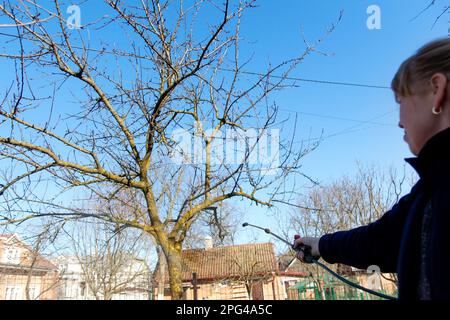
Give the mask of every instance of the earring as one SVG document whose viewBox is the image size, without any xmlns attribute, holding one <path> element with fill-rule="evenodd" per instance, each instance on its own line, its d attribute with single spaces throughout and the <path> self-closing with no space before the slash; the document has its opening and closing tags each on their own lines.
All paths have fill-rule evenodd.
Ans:
<svg viewBox="0 0 450 320">
<path fill-rule="evenodd" d="M 432 113 L 435 115 L 439 115 L 442 111 L 443 110 L 439 108 L 439 110 L 437 107 L 433 107 L 432 109 Z"/>
</svg>

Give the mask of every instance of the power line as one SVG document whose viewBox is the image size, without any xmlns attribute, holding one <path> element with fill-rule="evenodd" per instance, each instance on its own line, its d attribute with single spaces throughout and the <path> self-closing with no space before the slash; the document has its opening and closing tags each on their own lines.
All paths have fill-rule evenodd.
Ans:
<svg viewBox="0 0 450 320">
<path fill-rule="evenodd" d="M 270 75 L 270 77 L 274 78 L 306 82 L 324 84 L 335 85 L 348 86 L 369 88 L 380 89 L 391 89 L 391 87 L 386 86 L 374 85 L 346 82 L 342 82 L 322 80 L 301 78 L 293 77 L 286 77 L 274 75 Z M 74 48 L 81 49 L 88 51 L 118 55 L 118 52 L 112 52 L 102 49 L 104 50 L 89 48 L 85 48 L 74 46 Z M 266 74 L 248 71 L 238 71 L 243 74 L 262 76 L 267 76 L 267 72 Z M 236 70 L 225 68 L 219 68 L 220 70 L 230 72 L 236 72 Z M 12 37 L 18 37 L 10 34 L 0 33 L 0 35 L 4 35 Z M 146 57 L 133 55 L 136 57 L 142 59 L 149 59 Z"/>
<path fill-rule="evenodd" d="M 344 135 L 350 133 L 358 132 L 359 131 L 365 130 L 378 125 L 372 120 L 376 120 L 386 116 L 392 113 L 394 111 L 391 111 L 384 113 L 374 117 L 366 121 L 362 121 L 358 124 L 349 127 L 341 130 L 336 131 L 325 136 L 322 136 L 314 138 L 304 139 L 297 141 L 293 142 L 296 143 L 303 143 L 313 141 L 319 141 L 331 138 L 337 136 Z M 372 126 L 359 128 L 362 126 L 364 126 L 364 124 L 373 124 Z"/>
<path fill-rule="evenodd" d="M 269 76 L 271 77 L 281 79 L 291 80 L 298 81 L 315 83 L 335 85 L 349 86 L 360 87 L 380 89 L 390 89 L 392 88 L 386 86 L 372 85 L 355 83 L 345 82 L 328 81 L 324 80 L 311 79 L 292 77 L 287 77 L 272 75 Z M 239 71 L 240 73 L 245 74 L 263 76 L 263 77 L 268 75 L 266 74 L 261 73 L 246 71 Z M 225 68 L 221 68 L 219 69 L 224 71 L 231 72 L 236 72 L 236 70 L 229 69 Z"/>
<path fill-rule="evenodd" d="M 328 119 L 332 119 L 336 120 L 354 122 L 364 124 L 371 124 L 383 126 L 390 126 L 397 127 L 395 126 L 397 125 L 388 123 L 376 122 L 369 120 L 363 120 L 348 118 L 341 117 L 328 115 L 324 115 L 320 114 L 307 112 L 297 111 L 292 109 L 286 108 L 279 108 L 280 111 L 284 111 L 284 112 L 300 114 L 316 117 Z M 393 112 L 391 110 L 387 113 L 382 115 L 383 117 Z"/>
</svg>

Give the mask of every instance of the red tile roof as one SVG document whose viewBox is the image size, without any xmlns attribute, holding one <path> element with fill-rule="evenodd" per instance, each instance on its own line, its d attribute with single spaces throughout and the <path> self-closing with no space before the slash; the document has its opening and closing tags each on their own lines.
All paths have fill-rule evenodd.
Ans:
<svg viewBox="0 0 450 320">
<path fill-rule="evenodd" d="M 16 235 L 14 234 L 0 234 L 0 238 L 3 239 L 8 239 Z"/>
<path fill-rule="evenodd" d="M 277 273 L 279 271 L 274 251 L 274 245 L 271 243 L 259 243 L 255 244 L 248 244 L 218 247 L 207 249 L 191 249 L 182 251 L 182 275 L 183 281 L 191 281 L 193 272 L 197 272 L 197 279 L 202 280 L 227 279 L 235 277 L 246 277 L 254 275 L 269 275 L 273 272 Z M 168 280 L 168 274 L 166 273 L 165 279 Z M 157 270 L 156 277 L 157 279 L 159 274 Z"/>
<path fill-rule="evenodd" d="M 23 242 L 14 234 L 0 234 L 0 244 L 7 242 L 14 237 L 16 237 L 15 241 L 9 243 L 9 245 L 20 247 L 26 250 L 26 257 L 25 259 L 22 257 L 18 266 L 14 267 L 30 268 L 31 267 L 37 269 L 56 270 L 57 268 L 52 262 L 45 258 L 41 255 L 33 250 L 33 248 Z M 2 264 L 2 267 L 6 267 L 10 264 Z"/>
</svg>

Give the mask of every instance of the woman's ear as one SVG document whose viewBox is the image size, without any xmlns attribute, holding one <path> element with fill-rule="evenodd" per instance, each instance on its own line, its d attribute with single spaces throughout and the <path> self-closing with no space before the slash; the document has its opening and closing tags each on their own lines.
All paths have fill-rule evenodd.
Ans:
<svg viewBox="0 0 450 320">
<path fill-rule="evenodd" d="M 431 77 L 431 81 L 433 98 L 433 107 L 437 108 L 441 108 L 447 103 L 449 98 L 448 93 L 448 80 L 446 76 L 442 73 L 436 73 Z"/>
</svg>

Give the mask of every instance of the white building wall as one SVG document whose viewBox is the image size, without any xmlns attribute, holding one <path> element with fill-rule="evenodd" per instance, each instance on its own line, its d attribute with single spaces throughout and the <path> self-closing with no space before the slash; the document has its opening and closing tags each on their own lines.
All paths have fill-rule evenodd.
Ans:
<svg viewBox="0 0 450 320">
<path fill-rule="evenodd" d="M 64 300 L 95 300 L 96 298 L 93 294 L 84 280 L 82 267 L 77 258 L 73 257 L 62 256 L 57 259 L 57 263 L 61 276 L 59 291 L 59 299 Z M 150 287 L 149 283 L 150 279 L 142 275 L 135 278 L 129 285 L 129 289 L 117 294 L 113 294 L 112 300 L 149 300 L 151 297 Z M 138 262 L 133 262 L 125 272 L 122 282 L 126 283 L 126 279 L 133 278 L 129 275 L 137 272 L 142 272 L 145 264 Z"/>
</svg>

